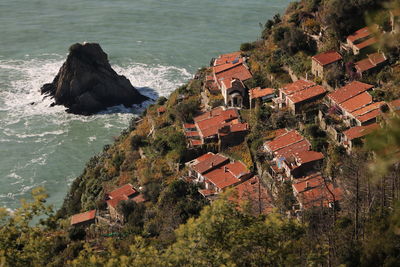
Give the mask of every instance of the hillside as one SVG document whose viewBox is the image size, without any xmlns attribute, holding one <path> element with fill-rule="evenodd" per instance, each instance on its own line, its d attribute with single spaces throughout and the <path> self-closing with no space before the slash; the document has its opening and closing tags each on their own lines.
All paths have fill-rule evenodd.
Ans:
<svg viewBox="0 0 400 267">
<path fill-rule="evenodd" d="M 0 249 L 0 265 L 9 266 L 33 265 L 62 266 L 312 266 L 395 266 L 399 261 L 400 224 L 399 209 L 400 186 L 399 157 L 400 153 L 399 84 L 399 34 L 391 17 L 399 7 L 397 1 L 359 0 L 303 0 L 289 5 L 284 15 L 276 15 L 264 24 L 260 40 L 242 44 L 239 52 L 217 56 L 211 65 L 200 69 L 193 79 L 177 89 L 167 98 L 162 97 L 148 107 L 141 117 L 132 119 L 129 127 L 99 154 L 90 159 L 81 175 L 75 179 L 61 209 L 55 212 L 45 205 L 46 196 L 42 189 L 33 190 L 34 202 L 24 204 L 13 215 L 1 210 Z M 33 227 L 30 222 L 35 216 L 44 214 L 50 216 Z M 359 30 L 366 28 L 359 43 L 350 42 Z M 374 68 L 362 69 L 367 59 Z M 376 64 L 378 55 L 382 53 L 384 60 Z"/>
</svg>

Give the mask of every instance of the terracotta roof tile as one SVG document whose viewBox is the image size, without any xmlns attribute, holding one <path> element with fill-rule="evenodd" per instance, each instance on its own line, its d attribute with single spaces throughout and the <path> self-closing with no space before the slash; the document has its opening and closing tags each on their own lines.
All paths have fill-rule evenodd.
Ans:
<svg viewBox="0 0 400 267">
<path fill-rule="evenodd" d="M 354 45 L 356 47 L 360 50 L 364 48 L 375 44 L 376 42 L 377 44 L 377 39 L 373 37 L 358 44 Z"/>
<path fill-rule="evenodd" d="M 375 130 L 380 127 L 377 123 L 375 123 L 365 126 L 356 126 L 349 129 L 343 132 L 343 134 L 348 138 L 346 139 L 351 140 L 365 136 L 369 134 Z"/>
<path fill-rule="evenodd" d="M 356 117 L 361 116 L 370 112 L 374 110 L 378 109 L 383 105 L 386 103 L 383 101 L 379 101 L 381 102 L 376 102 L 366 106 L 362 108 L 351 113 L 354 117 Z"/>
<path fill-rule="evenodd" d="M 381 114 L 380 109 L 376 109 L 372 111 L 363 115 L 357 117 L 357 121 L 358 120 L 362 123 L 367 122 L 374 119 L 380 115 Z"/>
<path fill-rule="evenodd" d="M 194 170 L 201 174 L 203 174 L 221 165 L 225 164 L 229 162 L 229 159 L 225 157 L 220 154 L 214 154 L 216 155 L 212 155 L 212 157 L 208 157 L 208 158 L 200 162 L 192 167 Z"/>
<path fill-rule="evenodd" d="M 199 146 L 203 144 L 203 142 L 201 140 L 191 139 L 190 138 L 189 142 L 191 146 Z"/>
<path fill-rule="evenodd" d="M 236 178 L 232 173 L 227 170 L 225 170 L 223 166 L 218 168 L 217 168 L 203 175 L 204 178 L 213 184 L 218 188 L 222 190 L 226 188 L 234 185 L 240 183 L 240 179 Z"/>
<path fill-rule="evenodd" d="M 355 96 L 372 88 L 373 88 L 373 85 L 368 84 L 357 81 L 354 81 L 338 89 L 334 92 L 329 94 L 328 97 L 332 100 L 337 104 L 339 104 Z"/>
<path fill-rule="evenodd" d="M 266 143 L 266 147 L 268 147 L 270 151 L 274 152 L 278 150 L 288 146 L 295 143 L 302 141 L 304 139 L 297 131 L 293 130 L 291 131 L 278 137 L 271 141 Z"/>
<path fill-rule="evenodd" d="M 198 192 L 205 197 L 208 197 L 216 194 L 217 193 L 213 190 L 205 189 L 199 189 Z"/>
<path fill-rule="evenodd" d="M 312 57 L 312 59 L 318 63 L 319 64 L 323 66 L 336 62 L 342 59 L 342 57 L 338 52 L 334 51 L 330 51 L 322 53 L 321 53 Z"/>
<path fill-rule="evenodd" d="M 233 194 L 230 200 L 239 204 L 239 205 L 245 202 L 250 204 L 251 210 L 253 214 L 257 214 L 261 213 L 266 214 L 272 211 L 273 207 L 272 200 L 269 194 L 267 189 L 261 184 L 258 176 L 254 176 L 248 180 L 234 187 L 236 194 Z"/>
<path fill-rule="evenodd" d="M 222 72 L 216 74 L 217 81 L 219 82 L 224 81 L 228 81 L 229 83 L 234 79 L 238 79 L 244 82 L 245 81 L 251 78 L 252 78 L 252 76 L 249 70 L 242 64 L 240 64 Z"/>
<path fill-rule="evenodd" d="M 298 152 L 306 151 L 310 150 L 311 146 L 310 142 L 307 140 L 305 139 L 301 141 L 290 145 L 284 148 L 278 150 L 274 152 L 276 158 L 288 158 L 294 154 Z"/>
<path fill-rule="evenodd" d="M 300 164 L 304 164 L 310 162 L 312 162 L 318 160 L 324 159 L 324 155 L 320 152 L 312 151 L 300 151 L 302 152 L 297 152 L 293 155 Z"/>
<path fill-rule="evenodd" d="M 160 106 L 162 107 L 157 108 L 157 111 L 158 113 L 162 113 L 166 112 L 166 108 L 164 106 Z"/>
<path fill-rule="evenodd" d="M 321 86 L 320 85 L 316 85 L 316 86 L 311 87 L 301 91 L 299 91 L 287 96 L 293 103 L 300 103 L 309 99 L 313 99 L 312 98 L 324 95 L 327 91 Z"/>
<path fill-rule="evenodd" d="M 114 190 L 108 194 L 110 198 L 114 198 L 120 195 L 125 195 L 128 197 L 129 197 L 137 193 L 137 192 L 133 187 L 131 184 L 126 184 Z"/>
<path fill-rule="evenodd" d="M 186 133 L 185 131 L 185 136 L 188 137 L 195 137 L 199 136 L 199 132 L 197 131 L 187 131 Z"/>
<path fill-rule="evenodd" d="M 196 128 L 196 125 L 195 124 L 187 123 L 186 123 L 182 126 L 186 129 L 192 129 Z"/>
<path fill-rule="evenodd" d="M 347 40 L 354 42 L 360 39 L 370 36 L 372 34 L 369 28 L 368 27 L 364 27 L 364 28 L 358 30 L 352 34 L 347 37 Z"/>
<path fill-rule="evenodd" d="M 375 52 L 377 53 L 369 54 L 368 57 L 373 64 L 378 65 L 386 61 L 387 60 L 386 57 L 383 53 Z"/>
<path fill-rule="evenodd" d="M 261 89 L 261 87 L 257 87 L 250 90 L 249 91 L 249 95 L 251 99 L 259 98 L 271 95 L 273 96 L 275 91 L 275 89 L 271 88 L 265 88 Z"/>
<path fill-rule="evenodd" d="M 372 97 L 369 93 L 365 92 L 364 92 L 360 94 L 343 102 L 340 104 L 339 104 L 341 108 L 345 110 L 350 113 L 363 107 L 371 103 L 372 103 Z"/>
<path fill-rule="evenodd" d="M 293 82 L 294 83 L 287 84 L 283 87 L 280 90 L 286 94 L 286 95 L 290 95 L 296 92 L 303 90 L 307 88 L 315 85 L 315 83 L 311 81 L 301 80 L 300 80 Z"/>
<path fill-rule="evenodd" d="M 129 198 L 125 195 L 119 195 L 115 197 L 106 201 L 108 206 L 110 206 L 114 208 L 117 208 L 117 206 L 120 202 L 125 200 L 129 200 Z"/>
<path fill-rule="evenodd" d="M 73 225 L 88 221 L 93 220 L 96 216 L 96 210 L 92 210 L 82 213 L 76 214 L 71 217 L 71 225 Z"/>
<path fill-rule="evenodd" d="M 216 57 L 214 64 L 215 66 L 220 65 L 226 64 L 231 62 L 235 60 L 236 59 L 241 58 L 241 53 L 242 52 L 238 51 L 236 52 L 235 52 L 219 55 L 217 59 Z"/>
<path fill-rule="evenodd" d="M 226 167 L 229 172 L 237 178 L 239 178 L 243 176 L 244 175 L 250 174 L 250 172 L 244 164 L 238 161 L 234 162 L 232 162 L 228 164 L 223 167 L 224 168 Z"/>
<path fill-rule="evenodd" d="M 199 163 L 213 156 L 214 155 L 215 155 L 214 153 L 210 152 L 207 153 L 197 158 L 196 159 L 197 162 Z"/>
<path fill-rule="evenodd" d="M 357 71 L 362 73 L 363 72 L 367 71 L 376 67 L 376 65 L 375 65 L 371 62 L 369 58 L 368 58 L 361 60 L 355 63 L 355 67 L 357 70 Z"/>
<path fill-rule="evenodd" d="M 394 100 L 388 103 L 388 104 L 391 108 L 391 109 L 395 111 L 400 110 L 400 99 L 396 99 L 398 100 Z"/>
</svg>

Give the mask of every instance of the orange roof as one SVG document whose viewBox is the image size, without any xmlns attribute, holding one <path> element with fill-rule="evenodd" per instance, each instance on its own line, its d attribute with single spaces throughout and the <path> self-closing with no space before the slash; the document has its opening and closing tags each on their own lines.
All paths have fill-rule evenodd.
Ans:
<svg viewBox="0 0 400 267">
<path fill-rule="evenodd" d="M 288 84 L 287 84 L 283 87 L 280 90 L 286 94 L 286 95 L 290 95 L 296 92 L 303 90 L 307 88 L 315 85 L 315 83 L 311 81 L 302 80 L 298 80 L 292 83 Z"/>
<path fill-rule="evenodd" d="M 355 63 L 355 68 L 356 68 L 358 72 L 364 72 L 373 68 L 377 66 L 375 65 L 371 62 L 369 58 L 367 58 L 362 60 L 361 60 Z"/>
<path fill-rule="evenodd" d="M 158 108 L 157 111 L 158 113 L 162 113 L 166 112 L 166 108 L 163 106 L 162 106 Z"/>
<path fill-rule="evenodd" d="M 358 44 L 354 45 L 356 47 L 360 50 L 364 48 L 372 45 L 376 43 L 377 43 L 377 39 L 374 37 L 372 38 L 371 38 Z"/>
<path fill-rule="evenodd" d="M 304 151 L 308 151 L 311 147 L 311 145 L 308 140 L 305 139 L 301 141 L 290 145 L 278 150 L 274 152 L 276 158 L 280 159 L 281 158 L 288 158 L 294 154 L 300 152 Z"/>
<path fill-rule="evenodd" d="M 116 208 L 120 201 L 126 200 L 130 199 L 125 195 L 119 195 L 115 197 L 106 201 L 107 205 L 112 207 L 115 208 Z"/>
<path fill-rule="evenodd" d="M 333 201 L 333 197 L 331 191 L 334 195 L 336 201 L 340 201 L 342 198 L 342 190 L 338 187 L 334 186 L 332 183 L 327 181 L 327 187 L 323 177 L 319 174 L 313 174 L 313 175 L 300 179 L 296 183 L 292 184 L 293 190 L 298 194 L 297 198 L 301 205 L 305 208 L 309 208 L 313 206 L 328 206 L 329 203 Z"/>
<path fill-rule="evenodd" d="M 196 128 L 196 125 L 195 124 L 187 123 L 186 123 L 182 126 L 186 129 L 191 129 Z"/>
<path fill-rule="evenodd" d="M 241 57 L 241 53 L 242 52 L 239 51 L 235 52 L 219 55 L 217 59 L 216 57 L 214 64 L 215 66 L 223 64 L 229 63 Z"/>
<path fill-rule="evenodd" d="M 364 92 L 338 105 L 342 108 L 348 112 L 350 112 L 350 113 L 363 107 L 371 103 L 372 103 L 372 97 L 368 92 Z"/>
<path fill-rule="evenodd" d="M 377 123 L 375 123 L 365 126 L 356 126 L 349 129 L 343 132 L 343 134 L 348 138 L 346 139 L 351 140 L 362 137 L 367 135 L 376 129 L 380 127 L 379 126 Z"/>
<path fill-rule="evenodd" d="M 365 114 L 358 117 L 357 116 L 357 120 L 358 120 L 362 123 L 367 122 L 371 120 L 376 118 L 377 117 L 381 114 L 380 109 L 376 109 L 370 112 Z"/>
<path fill-rule="evenodd" d="M 194 137 L 199 136 L 199 132 L 195 131 L 187 131 L 189 132 L 185 132 L 185 136 L 188 137 Z"/>
<path fill-rule="evenodd" d="M 131 184 L 126 184 L 114 190 L 108 194 L 110 198 L 114 198 L 120 195 L 124 195 L 128 197 L 129 197 L 137 193 L 137 192 L 133 187 Z"/>
<path fill-rule="evenodd" d="M 235 124 L 232 124 L 230 127 L 230 131 L 233 132 L 239 132 L 246 131 L 250 128 L 249 127 L 247 123 L 239 123 Z"/>
<path fill-rule="evenodd" d="M 293 155 L 300 164 L 304 164 L 310 162 L 312 162 L 318 160 L 324 159 L 324 155 L 322 153 L 314 151 L 304 151 L 300 152 L 297 152 Z"/>
<path fill-rule="evenodd" d="M 394 100 L 388 103 L 388 104 L 392 109 L 396 111 L 396 110 L 400 110 L 400 99 L 396 99 L 398 100 Z"/>
<path fill-rule="evenodd" d="M 322 86 L 318 85 L 315 86 L 311 87 L 310 87 L 304 90 L 300 91 L 297 92 L 287 96 L 293 103 L 300 103 L 307 100 L 311 99 L 318 96 L 321 96 L 327 92 Z"/>
<path fill-rule="evenodd" d="M 199 192 L 199 193 L 205 197 L 211 196 L 216 194 L 217 193 L 213 190 L 205 189 L 201 189 L 197 191 Z"/>
<path fill-rule="evenodd" d="M 216 74 L 217 81 L 219 82 L 226 81 L 230 83 L 233 79 L 238 79 L 242 81 L 245 81 L 251 78 L 252 78 L 252 76 L 249 70 L 242 64 L 238 65 L 236 65 L 233 67 L 229 69 L 222 72 Z"/>
<path fill-rule="evenodd" d="M 197 158 L 196 159 L 197 163 L 199 163 L 213 156 L 214 155 L 215 155 L 214 153 L 210 152 L 207 153 Z"/>
<path fill-rule="evenodd" d="M 295 143 L 302 141 L 304 139 L 296 130 L 292 130 L 292 131 L 278 137 L 271 141 L 266 143 L 265 145 L 269 148 L 270 151 L 274 152 L 278 150 L 288 146 Z"/>
<path fill-rule="evenodd" d="M 229 172 L 237 178 L 239 178 L 244 175 L 249 174 L 250 172 L 244 164 L 238 161 L 234 161 L 236 162 L 230 163 L 224 166 L 224 168 L 226 167 Z"/>
<path fill-rule="evenodd" d="M 271 197 L 270 197 L 266 188 L 261 184 L 258 176 L 254 176 L 248 180 L 234 187 L 234 189 L 237 193 L 236 195 L 234 194 L 230 199 L 231 201 L 239 203 L 246 202 L 250 203 L 251 210 L 254 214 L 258 214 L 261 210 L 261 213 L 266 214 L 272 211 L 273 206 Z"/>
<path fill-rule="evenodd" d="M 274 95 L 275 89 L 271 88 L 265 88 L 261 89 L 261 87 L 257 87 L 249 90 L 249 95 L 251 99 L 260 98 L 265 96 Z"/>
<path fill-rule="evenodd" d="M 369 54 L 368 57 L 373 64 L 378 65 L 386 61 L 387 60 L 386 57 L 383 53 L 375 52 L 377 53 Z"/>
<path fill-rule="evenodd" d="M 366 106 L 362 108 L 351 113 L 354 117 L 362 116 L 363 115 L 368 113 L 372 111 L 381 108 L 379 107 L 385 104 L 384 100 L 379 102 L 376 102 Z"/>
<path fill-rule="evenodd" d="M 357 81 L 352 81 L 354 82 L 349 83 L 342 87 L 338 89 L 334 92 L 329 94 L 328 97 L 332 100 L 337 104 L 339 104 L 355 96 L 372 88 L 373 88 L 373 85 L 368 84 Z"/>
<path fill-rule="evenodd" d="M 342 57 L 338 52 L 334 51 L 330 51 L 322 53 L 321 53 L 312 57 L 312 59 L 318 63 L 319 64 L 323 66 L 336 62 L 342 59 Z"/>
<path fill-rule="evenodd" d="M 201 174 L 203 174 L 225 163 L 229 163 L 229 159 L 225 157 L 220 154 L 215 154 L 210 157 L 208 157 L 192 167 L 194 170 Z"/>
<path fill-rule="evenodd" d="M 199 146 L 203 144 L 204 143 L 200 140 L 192 139 L 189 140 L 191 146 Z"/>
<path fill-rule="evenodd" d="M 278 129 L 274 131 L 274 136 L 275 138 L 284 134 L 288 132 L 289 131 L 285 128 L 281 128 L 283 129 Z"/>
<path fill-rule="evenodd" d="M 368 27 L 365 27 L 361 29 L 348 36 L 347 39 L 348 40 L 352 42 L 354 42 L 360 39 L 370 36 L 372 34 L 369 29 Z"/>
<path fill-rule="evenodd" d="M 241 58 L 237 58 L 229 62 L 223 63 L 225 64 L 220 64 L 213 67 L 213 70 L 215 74 L 217 74 L 232 68 L 239 65 L 243 64 L 243 58 L 239 57 Z"/>
<path fill-rule="evenodd" d="M 226 170 L 223 166 L 218 168 L 217 168 L 203 175 L 205 179 L 213 184 L 218 188 L 222 190 L 223 189 L 230 186 L 234 185 L 240 182 L 240 179 L 236 178 L 227 168 Z"/>
<path fill-rule="evenodd" d="M 132 198 L 133 201 L 137 203 L 140 203 L 145 201 L 145 199 L 143 195 L 144 194 L 140 194 Z"/>
<path fill-rule="evenodd" d="M 220 129 L 225 126 L 229 126 L 235 122 L 233 121 L 239 117 L 238 113 L 236 109 L 228 109 L 219 113 L 218 115 L 200 120 L 196 117 L 195 120 L 201 136 L 204 138 L 211 137 L 209 136 L 217 135 Z M 233 129 L 239 129 L 240 125 Z M 247 127 L 244 125 L 242 125 L 242 127 Z"/>
<path fill-rule="evenodd" d="M 71 217 L 71 225 L 73 225 L 88 221 L 93 220 L 96 216 L 96 210 L 92 210 L 82 213 L 76 214 Z"/>
</svg>

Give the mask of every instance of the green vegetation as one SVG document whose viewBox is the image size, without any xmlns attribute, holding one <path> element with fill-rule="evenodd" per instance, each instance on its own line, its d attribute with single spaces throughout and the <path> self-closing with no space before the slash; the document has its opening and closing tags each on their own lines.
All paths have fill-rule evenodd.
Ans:
<svg viewBox="0 0 400 267">
<path fill-rule="evenodd" d="M 128 128 L 99 154 L 90 159 L 81 175 L 75 179 L 61 209 L 55 215 L 51 208 L 45 205 L 46 195 L 42 189 L 34 189 L 32 202 L 24 201 L 20 208 L 11 213 L 0 209 L 0 266 L 396 266 L 400 260 L 400 174 L 398 162 L 400 142 L 400 119 L 387 120 L 384 128 L 370 136 L 365 145 L 361 143 L 350 155 L 340 146 L 330 140 L 314 121 L 320 103 L 306 106 L 304 114 L 294 115 L 285 109 L 275 110 L 259 102 L 251 110 L 241 109 L 241 117 L 248 122 L 251 130 L 242 144 L 220 151 L 236 160 L 240 160 L 254 172 L 265 173 L 268 167 L 265 154 L 260 149 L 264 141 L 273 139 L 276 129 L 284 128 L 293 129 L 301 127 L 315 150 L 325 153 L 323 173 L 347 191 L 338 208 L 312 208 L 302 214 L 302 221 L 289 219 L 296 204 L 290 180 L 279 184 L 272 197 L 277 210 L 267 215 L 254 216 L 239 210 L 229 200 L 232 196 L 229 191 L 211 204 L 198 193 L 198 187 L 182 179 L 186 174 L 184 163 L 207 151 L 218 150 L 214 143 L 197 150 L 189 150 L 182 129 L 183 123 L 192 121 L 201 108 L 201 93 L 206 69 L 201 69 L 193 80 L 174 91 L 168 99 L 161 97 L 145 111 L 140 120 L 132 120 Z M 347 35 L 372 20 L 387 29 L 388 14 L 381 0 L 304 0 L 289 5 L 284 16 L 276 15 L 265 23 L 260 41 L 245 43 L 239 48 L 249 57 L 248 63 L 254 76 L 245 85 L 277 88 L 291 80 L 287 70 L 300 77 L 310 70 L 310 56 L 315 53 L 338 47 Z M 98 224 L 87 227 L 70 227 L 69 216 L 95 208 L 104 213 L 106 208 L 106 194 L 118 186 L 128 182 L 141 189 L 146 202 L 122 201 L 117 208 L 124 216 L 125 224 L 119 227 Z M 400 56 L 399 35 L 393 34 L 380 46 L 390 59 L 390 65 L 362 78 L 380 87 L 372 93 L 375 100 L 391 101 L 400 97 L 400 67 L 396 62 Z M 347 76 L 334 70 L 326 74 L 327 83 L 333 85 Z M 221 96 L 209 95 L 211 107 L 219 106 L 223 100 Z M 157 110 L 161 106 L 166 108 L 166 113 L 158 114 Z M 323 37 L 317 47 L 317 40 L 321 31 Z"/>
</svg>

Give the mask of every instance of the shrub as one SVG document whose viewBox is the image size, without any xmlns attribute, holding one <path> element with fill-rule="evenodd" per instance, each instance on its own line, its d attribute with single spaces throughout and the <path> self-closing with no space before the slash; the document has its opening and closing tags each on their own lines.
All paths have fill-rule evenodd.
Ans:
<svg viewBox="0 0 400 267">
<path fill-rule="evenodd" d="M 136 135 L 132 136 L 132 137 L 130 141 L 131 141 L 131 147 L 133 150 L 137 150 L 143 143 L 143 139 L 145 139 L 141 136 L 139 135 Z"/>
<path fill-rule="evenodd" d="M 248 51 L 254 49 L 254 45 L 251 43 L 242 43 L 240 46 L 240 50 L 243 51 Z"/>
<path fill-rule="evenodd" d="M 69 230 L 68 235 L 69 239 L 73 241 L 81 240 L 85 239 L 86 235 L 86 232 L 84 228 L 82 227 L 71 227 Z"/>
<path fill-rule="evenodd" d="M 157 104 L 161 106 L 164 105 L 167 100 L 167 98 L 163 96 L 162 96 L 158 98 L 157 103 Z"/>
<path fill-rule="evenodd" d="M 196 99 L 197 100 L 193 99 L 188 101 L 182 102 L 176 107 L 176 114 L 178 118 L 182 121 L 187 122 L 189 122 L 193 120 L 193 116 L 196 114 L 199 109 L 200 101 Z"/>
</svg>

